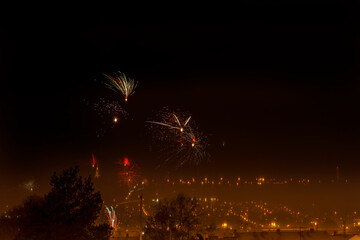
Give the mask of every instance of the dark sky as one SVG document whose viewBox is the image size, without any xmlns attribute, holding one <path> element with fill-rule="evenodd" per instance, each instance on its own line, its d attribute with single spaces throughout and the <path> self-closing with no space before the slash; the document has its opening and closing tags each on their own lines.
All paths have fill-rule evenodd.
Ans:
<svg viewBox="0 0 360 240">
<path fill-rule="evenodd" d="M 178 107 L 189 112 L 202 130 L 209 135 L 211 160 L 192 171 L 202 175 L 213 174 L 259 176 L 289 176 L 332 177 L 335 173 L 335 166 L 340 165 L 344 177 L 356 178 L 358 174 L 360 153 L 360 117 L 359 113 L 360 95 L 359 63 L 360 43 L 359 27 L 354 9 L 333 5 L 311 6 L 297 5 L 284 7 L 273 5 L 242 8 L 238 18 L 219 22 L 166 21 L 154 23 L 121 24 L 117 23 L 89 24 L 27 21 L 20 24 L 0 26 L 1 37 L 0 60 L 1 73 L 0 138 L 0 188 L 11 195 L 18 185 L 29 179 L 36 179 L 44 186 L 52 172 L 76 165 L 88 167 L 92 152 L 96 154 L 104 167 L 103 176 L 120 157 L 128 156 L 140 165 L 144 174 L 154 173 L 156 155 L 149 151 L 147 139 L 144 133 L 144 121 L 163 106 Z M 85 104 L 86 100 L 114 94 L 100 85 L 101 73 L 121 71 L 139 81 L 136 92 L 129 100 L 127 107 L 133 119 L 113 129 L 103 138 L 95 138 L 96 123 Z M 170 167 L 163 172 L 181 171 Z M 226 147 L 221 147 L 222 139 L 226 141 Z"/>
</svg>

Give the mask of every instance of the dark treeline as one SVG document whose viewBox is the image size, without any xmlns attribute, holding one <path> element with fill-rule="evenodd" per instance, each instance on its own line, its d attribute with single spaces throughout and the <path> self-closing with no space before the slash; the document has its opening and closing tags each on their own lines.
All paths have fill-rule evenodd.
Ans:
<svg viewBox="0 0 360 240">
<path fill-rule="evenodd" d="M 64 170 L 60 175 L 54 173 L 50 180 L 51 190 L 42 197 L 38 196 L 32 196 L 28 198 L 19 206 L 12 209 L 0 217 L 0 239 L 5 240 L 39 240 L 44 239 L 48 240 L 77 239 L 104 240 L 110 238 L 111 229 L 108 224 L 95 224 L 101 210 L 103 201 L 99 192 L 95 192 L 92 181 L 90 176 L 83 179 L 79 174 L 79 167 Z"/>
</svg>

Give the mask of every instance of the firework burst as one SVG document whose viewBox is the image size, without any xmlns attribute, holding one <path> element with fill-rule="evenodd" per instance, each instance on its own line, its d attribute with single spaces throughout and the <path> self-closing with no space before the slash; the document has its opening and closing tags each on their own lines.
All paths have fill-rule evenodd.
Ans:
<svg viewBox="0 0 360 240">
<path fill-rule="evenodd" d="M 191 118 L 190 114 L 183 112 L 179 110 L 175 111 L 170 111 L 168 107 L 164 108 L 155 116 L 156 120 L 146 121 L 147 124 L 155 144 L 159 146 L 160 151 L 165 159 L 165 164 L 171 160 L 177 160 L 177 167 L 181 166 L 187 162 L 197 164 L 201 161 L 210 157 L 206 150 L 208 146 L 206 135 L 199 131 L 195 123 Z"/>
<path fill-rule="evenodd" d="M 133 188 L 134 188 L 140 179 L 140 173 L 139 168 L 135 163 L 130 161 L 129 159 L 125 157 L 124 159 L 119 161 L 118 164 L 120 168 L 118 174 L 120 179 L 120 183 L 128 186 L 129 188 L 129 190 Z"/>
<path fill-rule="evenodd" d="M 101 98 L 96 102 L 94 104 L 94 109 L 100 118 L 105 119 L 110 122 L 112 122 L 116 123 L 120 120 L 122 119 L 126 119 L 129 115 L 126 110 L 124 110 L 119 102 L 115 100 L 109 100 L 102 98 Z"/>
<path fill-rule="evenodd" d="M 179 167 L 187 163 L 198 165 L 201 161 L 206 160 L 210 157 L 207 151 L 208 144 L 207 141 L 207 136 L 201 132 L 190 127 L 188 127 L 185 132 L 180 135 L 181 136 L 177 138 L 177 142 L 170 144 L 170 143 L 163 145 L 162 150 L 160 150 L 164 153 L 165 159 L 165 163 L 175 159 L 177 163 L 176 166 Z"/>
<path fill-rule="evenodd" d="M 127 119 L 129 115 L 127 111 L 123 109 L 123 108 L 119 102 L 115 100 L 110 100 L 103 98 L 101 98 L 93 104 L 93 107 L 100 120 L 99 125 L 101 126 L 97 132 L 97 137 L 105 136 L 104 135 L 108 132 L 107 131 L 113 128 L 119 124 L 122 120 L 126 120 Z"/>
<path fill-rule="evenodd" d="M 107 83 L 105 83 L 108 88 L 116 92 L 119 92 L 123 94 L 125 98 L 125 101 L 127 101 L 129 96 L 130 96 L 136 92 L 134 91 L 137 86 L 137 82 L 136 82 L 132 79 L 127 77 L 124 73 L 120 72 L 118 72 L 113 74 L 113 76 L 106 74 L 102 74 L 110 81 Z"/>
<path fill-rule="evenodd" d="M 190 126 L 189 121 L 190 123 L 191 115 L 180 110 L 174 111 L 169 110 L 169 108 L 165 107 L 155 116 L 155 120 L 147 121 L 146 122 L 150 131 L 152 132 L 151 136 L 156 139 L 160 141 L 173 141 L 175 136 L 179 137 L 183 133 L 187 132 L 187 131 Z"/>
<path fill-rule="evenodd" d="M 26 182 L 24 182 L 24 183 L 20 185 L 26 192 L 32 193 L 38 190 L 39 188 L 39 187 L 35 182 L 34 180 L 30 180 Z"/>
</svg>

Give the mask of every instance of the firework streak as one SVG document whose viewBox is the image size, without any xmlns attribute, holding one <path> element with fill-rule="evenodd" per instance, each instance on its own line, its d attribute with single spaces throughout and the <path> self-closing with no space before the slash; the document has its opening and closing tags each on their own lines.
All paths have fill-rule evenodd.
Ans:
<svg viewBox="0 0 360 240">
<path fill-rule="evenodd" d="M 124 73 L 119 72 L 113 74 L 114 76 L 109 75 L 107 74 L 103 74 L 109 81 L 109 83 L 105 83 L 106 86 L 113 91 L 122 93 L 122 95 L 124 95 L 126 102 L 128 99 L 128 97 L 135 93 L 134 89 L 137 87 L 137 83 L 135 83 L 133 79 L 127 77 Z"/>
<path fill-rule="evenodd" d="M 95 168 L 96 163 L 97 165 L 96 159 L 94 155 L 95 154 L 92 154 L 92 158 L 91 163 L 92 168 Z"/>
<path fill-rule="evenodd" d="M 112 230 L 116 230 L 117 226 L 117 218 L 115 212 L 115 211 L 111 205 L 110 209 L 111 207 L 111 211 L 106 205 L 105 207 L 106 211 L 108 220 L 109 222 L 110 227 L 114 229 Z"/>
</svg>

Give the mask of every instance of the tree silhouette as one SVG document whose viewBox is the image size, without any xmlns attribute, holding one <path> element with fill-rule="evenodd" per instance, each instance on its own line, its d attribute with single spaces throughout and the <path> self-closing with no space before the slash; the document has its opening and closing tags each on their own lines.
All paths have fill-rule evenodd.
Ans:
<svg viewBox="0 0 360 240">
<path fill-rule="evenodd" d="M 0 239 L 3 240 L 12 240 L 16 237 L 19 232 L 19 226 L 18 221 L 19 223 L 19 217 L 22 217 L 23 207 L 16 207 L 7 212 L 6 210 L 5 214 L 0 217 Z M 40 199 L 40 197 L 30 196 L 27 201 L 38 201 L 35 199 Z"/>
<path fill-rule="evenodd" d="M 19 231 L 15 239 L 18 240 L 30 240 L 34 239 L 39 240 L 44 239 L 48 240 L 91 239 L 109 239 L 110 233 L 110 229 L 109 225 L 103 225 L 95 226 L 94 223 L 97 218 L 102 207 L 102 201 L 100 193 L 95 191 L 90 177 L 83 179 L 79 174 L 79 167 L 64 170 L 62 174 L 58 175 L 54 173 L 50 181 L 52 188 L 43 198 L 31 198 L 26 200 L 23 205 L 17 209 Z"/>
<path fill-rule="evenodd" d="M 189 197 L 185 197 L 183 194 L 179 194 L 176 198 L 169 202 L 165 200 L 158 203 L 155 207 L 155 214 L 147 219 L 145 230 L 145 237 L 149 239 L 155 240 L 172 239 L 184 239 L 189 240 L 195 238 L 195 231 L 200 223 L 200 214 L 201 216 L 199 205 L 197 200 Z"/>
<path fill-rule="evenodd" d="M 175 228 L 175 223 L 174 219 L 171 214 L 171 210 L 170 203 L 166 200 L 162 200 L 164 201 L 159 201 L 155 206 L 155 214 L 152 216 L 148 217 L 147 221 L 146 222 L 145 237 L 149 239 L 158 240 L 169 239 L 172 232 L 174 232 Z"/>
</svg>

